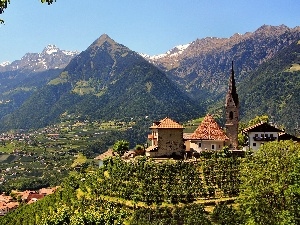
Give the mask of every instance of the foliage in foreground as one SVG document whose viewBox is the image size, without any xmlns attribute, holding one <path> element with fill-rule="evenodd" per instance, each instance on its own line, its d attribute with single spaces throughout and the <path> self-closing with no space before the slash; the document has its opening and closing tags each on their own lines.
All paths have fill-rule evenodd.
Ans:
<svg viewBox="0 0 300 225">
<path fill-rule="evenodd" d="M 241 163 L 241 186 L 237 204 L 230 205 L 225 203 L 216 204 L 211 214 L 207 213 L 202 204 L 196 204 L 192 201 L 200 196 L 206 191 L 206 180 L 203 184 L 199 176 L 200 169 L 195 164 L 180 162 L 154 163 L 143 158 L 133 163 L 126 163 L 119 159 L 109 160 L 98 171 L 72 174 L 65 180 L 62 188 L 56 193 L 30 205 L 23 206 L 0 219 L 0 224 L 16 225 L 23 224 L 141 224 L 145 225 L 168 224 L 172 225 L 197 224 L 224 224 L 228 225 L 239 224 L 300 224 L 300 146 L 290 141 L 268 143 L 253 156 L 251 156 Z M 213 173 L 224 169 L 221 165 L 227 165 L 222 162 Z M 206 178 L 214 180 L 216 176 L 210 175 Z M 215 159 L 208 159 L 208 162 L 219 162 Z M 195 196 L 193 189 L 200 195 Z"/>
<path fill-rule="evenodd" d="M 271 142 L 264 145 L 254 156 L 244 163 L 241 173 L 241 179 L 242 183 L 241 188 L 241 193 L 239 197 L 239 200 L 241 211 L 245 218 L 246 224 L 262 224 L 266 225 L 271 224 L 300 224 L 300 145 L 292 142 L 292 141 Z"/>
</svg>

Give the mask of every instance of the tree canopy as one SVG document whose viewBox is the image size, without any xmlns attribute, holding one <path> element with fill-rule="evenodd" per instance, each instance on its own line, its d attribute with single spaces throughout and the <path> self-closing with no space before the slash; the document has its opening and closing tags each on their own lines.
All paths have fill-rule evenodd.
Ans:
<svg viewBox="0 0 300 225">
<path fill-rule="evenodd" d="M 120 140 L 116 142 L 113 146 L 113 151 L 118 153 L 121 156 L 127 151 L 129 150 L 129 142 L 124 140 Z"/>
<path fill-rule="evenodd" d="M 300 145 L 291 141 L 270 142 L 261 147 L 258 152 L 245 163 L 243 165 L 241 172 L 241 187 L 239 200 L 242 213 L 244 215 L 246 224 L 299 224 L 300 218 Z"/>
</svg>

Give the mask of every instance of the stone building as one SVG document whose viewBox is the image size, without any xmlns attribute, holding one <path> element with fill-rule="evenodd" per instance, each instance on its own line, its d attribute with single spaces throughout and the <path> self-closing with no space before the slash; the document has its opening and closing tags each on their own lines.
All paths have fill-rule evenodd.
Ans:
<svg viewBox="0 0 300 225">
<path fill-rule="evenodd" d="M 232 61 L 232 66 L 230 79 L 229 80 L 228 91 L 226 95 L 225 104 L 225 116 L 226 124 L 225 122 L 226 134 L 229 139 L 229 148 L 232 149 L 237 149 L 238 147 L 238 135 L 239 115 L 239 102 L 238 95 L 236 89 L 234 74 L 233 63 Z"/>
<path fill-rule="evenodd" d="M 148 135 L 148 140 L 151 141 L 151 145 L 146 150 L 145 155 L 151 157 L 166 157 L 178 155 L 178 156 L 183 155 L 184 151 L 183 134 L 183 126 L 180 124 L 167 117 L 158 122 L 154 122 L 150 128 L 152 133 Z"/>
</svg>

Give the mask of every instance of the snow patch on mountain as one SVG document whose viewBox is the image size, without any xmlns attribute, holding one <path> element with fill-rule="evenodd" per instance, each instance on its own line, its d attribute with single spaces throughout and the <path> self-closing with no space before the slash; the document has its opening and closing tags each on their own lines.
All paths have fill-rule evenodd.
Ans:
<svg viewBox="0 0 300 225">
<path fill-rule="evenodd" d="M 156 60 L 167 56 L 169 57 L 173 57 L 177 56 L 181 54 L 189 47 L 191 43 L 188 44 L 175 46 L 175 47 L 163 54 L 155 55 L 150 57 L 149 59 L 152 60 Z"/>
<path fill-rule="evenodd" d="M 0 72 L 19 70 L 19 69 L 29 71 L 44 71 L 50 69 L 63 68 L 70 62 L 72 58 L 73 58 L 80 53 L 78 51 L 74 51 L 60 50 L 55 44 L 50 44 L 45 47 L 41 53 L 26 53 L 20 60 L 16 60 L 11 63 L 1 63 L 0 68 Z"/>
<path fill-rule="evenodd" d="M 43 53 L 49 54 L 50 55 L 59 51 L 59 48 L 55 47 L 57 46 L 55 45 L 50 44 L 48 45 L 44 48 Z"/>
<path fill-rule="evenodd" d="M 0 66 L 3 67 L 4 67 L 11 64 L 9 61 L 5 61 L 5 62 L 0 63 Z"/>
<path fill-rule="evenodd" d="M 72 51 L 62 50 L 62 51 L 65 55 L 74 56 L 78 55 L 80 53 L 77 51 Z"/>
</svg>

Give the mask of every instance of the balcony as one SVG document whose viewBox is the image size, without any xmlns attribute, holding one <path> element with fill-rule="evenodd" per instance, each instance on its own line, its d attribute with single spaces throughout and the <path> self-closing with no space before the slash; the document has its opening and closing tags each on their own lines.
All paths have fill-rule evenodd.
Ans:
<svg viewBox="0 0 300 225">
<path fill-rule="evenodd" d="M 253 140 L 256 141 L 274 141 L 278 138 L 276 137 L 253 137 Z"/>
</svg>

